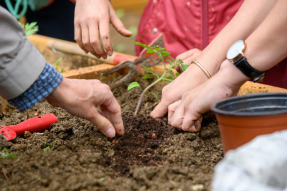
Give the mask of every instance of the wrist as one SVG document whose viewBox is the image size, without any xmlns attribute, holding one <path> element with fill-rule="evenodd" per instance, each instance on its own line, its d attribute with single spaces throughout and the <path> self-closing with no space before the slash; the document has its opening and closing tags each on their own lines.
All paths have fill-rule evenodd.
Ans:
<svg viewBox="0 0 287 191">
<path fill-rule="evenodd" d="M 67 92 L 67 91 L 72 88 L 71 85 L 71 83 L 69 83 L 69 79 L 65 78 L 63 78 L 61 82 L 57 88 L 49 95 L 46 99 L 50 104 L 56 107 L 60 107 L 62 102 L 61 99 L 63 96 L 67 98 L 70 96 L 64 96 L 69 94 Z"/>
<path fill-rule="evenodd" d="M 224 78 L 226 79 L 224 80 L 226 83 L 225 85 L 229 87 L 229 88 L 241 86 L 247 81 L 250 79 L 245 75 L 232 63 L 228 60 L 225 60 L 221 65 L 220 69 L 218 73 Z"/>
<path fill-rule="evenodd" d="M 213 76 L 219 71 L 221 63 L 225 59 L 220 57 L 220 58 L 215 55 L 210 51 L 206 50 L 203 50 L 202 54 L 195 60 L 197 61 L 208 71 L 211 76 Z"/>
</svg>

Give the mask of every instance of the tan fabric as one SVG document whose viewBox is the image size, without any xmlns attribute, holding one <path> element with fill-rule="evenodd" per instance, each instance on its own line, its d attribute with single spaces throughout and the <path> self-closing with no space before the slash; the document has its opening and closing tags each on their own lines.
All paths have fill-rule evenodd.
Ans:
<svg viewBox="0 0 287 191">
<path fill-rule="evenodd" d="M 0 6 L 0 96 L 8 100 L 16 97 L 20 95 L 28 89 L 38 77 L 44 69 L 46 62 L 45 58 L 41 54 L 32 44 L 26 37 L 24 32 L 21 26 L 17 20 L 6 10 Z"/>
</svg>

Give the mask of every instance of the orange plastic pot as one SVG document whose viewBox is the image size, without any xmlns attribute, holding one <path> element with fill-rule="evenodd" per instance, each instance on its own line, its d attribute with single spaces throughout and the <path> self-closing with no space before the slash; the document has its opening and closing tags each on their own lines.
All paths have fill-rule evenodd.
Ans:
<svg viewBox="0 0 287 191">
<path fill-rule="evenodd" d="M 278 131 L 282 130 L 287 129 L 287 93 L 262 93 L 258 94 L 254 94 L 234 97 L 223 100 L 212 105 L 211 109 L 216 113 L 216 117 L 219 125 L 221 138 L 223 145 L 224 153 L 232 149 L 235 149 L 240 146 L 250 141 L 259 135 L 268 134 Z"/>
</svg>

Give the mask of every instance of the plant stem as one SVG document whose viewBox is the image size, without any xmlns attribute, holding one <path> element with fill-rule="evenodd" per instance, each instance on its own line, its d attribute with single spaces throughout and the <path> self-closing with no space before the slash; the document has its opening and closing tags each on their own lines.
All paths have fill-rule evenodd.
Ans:
<svg viewBox="0 0 287 191">
<path fill-rule="evenodd" d="M 141 95 L 139 100 L 137 104 L 136 111 L 135 109 L 134 115 L 136 116 L 140 108 L 141 104 L 143 100 L 144 94 L 153 86 L 157 83 L 161 81 L 165 76 L 167 74 L 166 70 L 163 75 L 147 87 L 145 88 Z"/>
</svg>

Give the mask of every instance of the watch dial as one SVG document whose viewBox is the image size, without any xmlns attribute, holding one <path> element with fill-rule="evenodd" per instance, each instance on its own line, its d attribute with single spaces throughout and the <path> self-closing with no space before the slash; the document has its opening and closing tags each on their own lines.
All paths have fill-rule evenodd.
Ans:
<svg viewBox="0 0 287 191">
<path fill-rule="evenodd" d="M 245 45 L 243 40 L 239 40 L 235 42 L 229 49 L 227 53 L 227 59 L 233 59 L 237 57 L 241 52 L 242 54 L 242 50 L 243 50 Z"/>
</svg>

